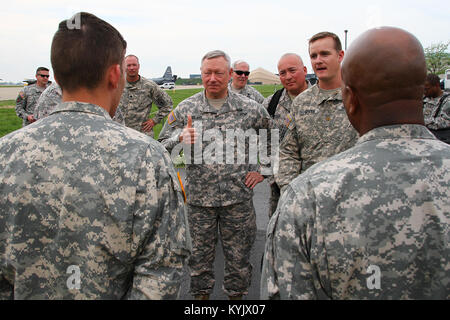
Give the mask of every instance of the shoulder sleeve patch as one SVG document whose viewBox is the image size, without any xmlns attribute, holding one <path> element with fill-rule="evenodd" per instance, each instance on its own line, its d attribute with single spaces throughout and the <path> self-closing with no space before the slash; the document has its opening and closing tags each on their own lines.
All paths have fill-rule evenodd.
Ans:
<svg viewBox="0 0 450 320">
<path fill-rule="evenodd" d="M 167 120 L 169 125 L 176 121 L 176 118 L 173 111 L 168 115 L 168 119 Z"/>
</svg>

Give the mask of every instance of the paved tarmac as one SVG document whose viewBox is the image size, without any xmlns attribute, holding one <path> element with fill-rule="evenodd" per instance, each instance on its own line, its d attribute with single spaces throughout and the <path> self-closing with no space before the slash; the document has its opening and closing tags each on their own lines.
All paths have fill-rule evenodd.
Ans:
<svg viewBox="0 0 450 320">
<path fill-rule="evenodd" d="M 264 250 L 266 228 L 269 220 L 268 216 L 270 205 L 270 186 L 265 180 L 255 187 L 254 191 L 253 202 L 255 207 L 257 227 L 257 234 L 255 242 L 253 246 L 250 259 L 253 267 L 251 286 L 249 289 L 249 294 L 243 298 L 246 300 L 259 300 L 259 296 L 261 272 L 261 260 Z M 218 241 L 218 245 L 216 250 L 215 271 L 215 278 L 216 280 L 214 290 L 210 297 L 211 300 L 228 300 L 222 289 L 224 273 L 224 262 L 223 253 L 220 241 Z M 192 295 L 189 293 L 190 287 L 190 279 L 188 270 L 186 270 L 186 274 L 182 284 L 180 299 L 185 300 L 193 299 Z M 180 174 L 184 180 L 184 170 L 180 170 Z"/>
<path fill-rule="evenodd" d="M 19 93 L 19 91 L 23 88 L 21 87 L 0 87 L 0 101 L 7 100 L 15 100 L 17 97 Z"/>
</svg>

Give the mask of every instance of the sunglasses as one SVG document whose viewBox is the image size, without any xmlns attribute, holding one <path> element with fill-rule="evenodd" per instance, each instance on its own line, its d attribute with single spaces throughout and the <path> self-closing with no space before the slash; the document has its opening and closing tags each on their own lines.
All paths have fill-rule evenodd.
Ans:
<svg viewBox="0 0 450 320">
<path fill-rule="evenodd" d="M 248 71 L 235 70 L 234 72 L 238 75 L 242 75 L 244 74 L 245 76 L 249 76 L 250 72 Z"/>
<path fill-rule="evenodd" d="M 49 75 L 45 75 L 39 74 L 38 75 L 45 78 L 49 78 Z"/>
</svg>

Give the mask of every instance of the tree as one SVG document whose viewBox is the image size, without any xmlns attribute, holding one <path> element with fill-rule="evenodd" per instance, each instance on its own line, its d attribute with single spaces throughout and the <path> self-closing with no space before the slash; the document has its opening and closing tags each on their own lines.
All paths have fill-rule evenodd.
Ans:
<svg viewBox="0 0 450 320">
<path fill-rule="evenodd" d="M 433 44 L 428 47 L 424 49 L 426 62 L 428 71 L 435 74 L 439 75 L 440 74 L 444 74 L 446 69 L 450 67 L 450 53 L 447 51 L 450 44 L 450 40 L 446 43 Z"/>
</svg>

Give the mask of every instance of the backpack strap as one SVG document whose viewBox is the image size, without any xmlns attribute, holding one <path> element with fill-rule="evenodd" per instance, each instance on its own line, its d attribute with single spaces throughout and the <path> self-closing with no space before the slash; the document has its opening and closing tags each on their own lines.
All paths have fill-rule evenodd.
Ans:
<svg viewBox="0 0 450 320">
<path fill-rule="evenodd" d="M 275 114 L 278 103 L 284 90 L 284 88 L 281 89 L 276 91 L 274 95 L 272 97 L 269 103 L 268 110 L 268 112 L 273 119 Z"/>
<path fill-rule="evenodd" d="M 435 112 L 433 116 L 433 118 L 436 118 L 437 116 L 440 112 L 442 108 L 444 100 L 448 97 L 450 96 L 450 93 L 445 94 L 445 92 L 442 97 L 440 99 L 438 105 L 438 107 Z"/>
</svg>

